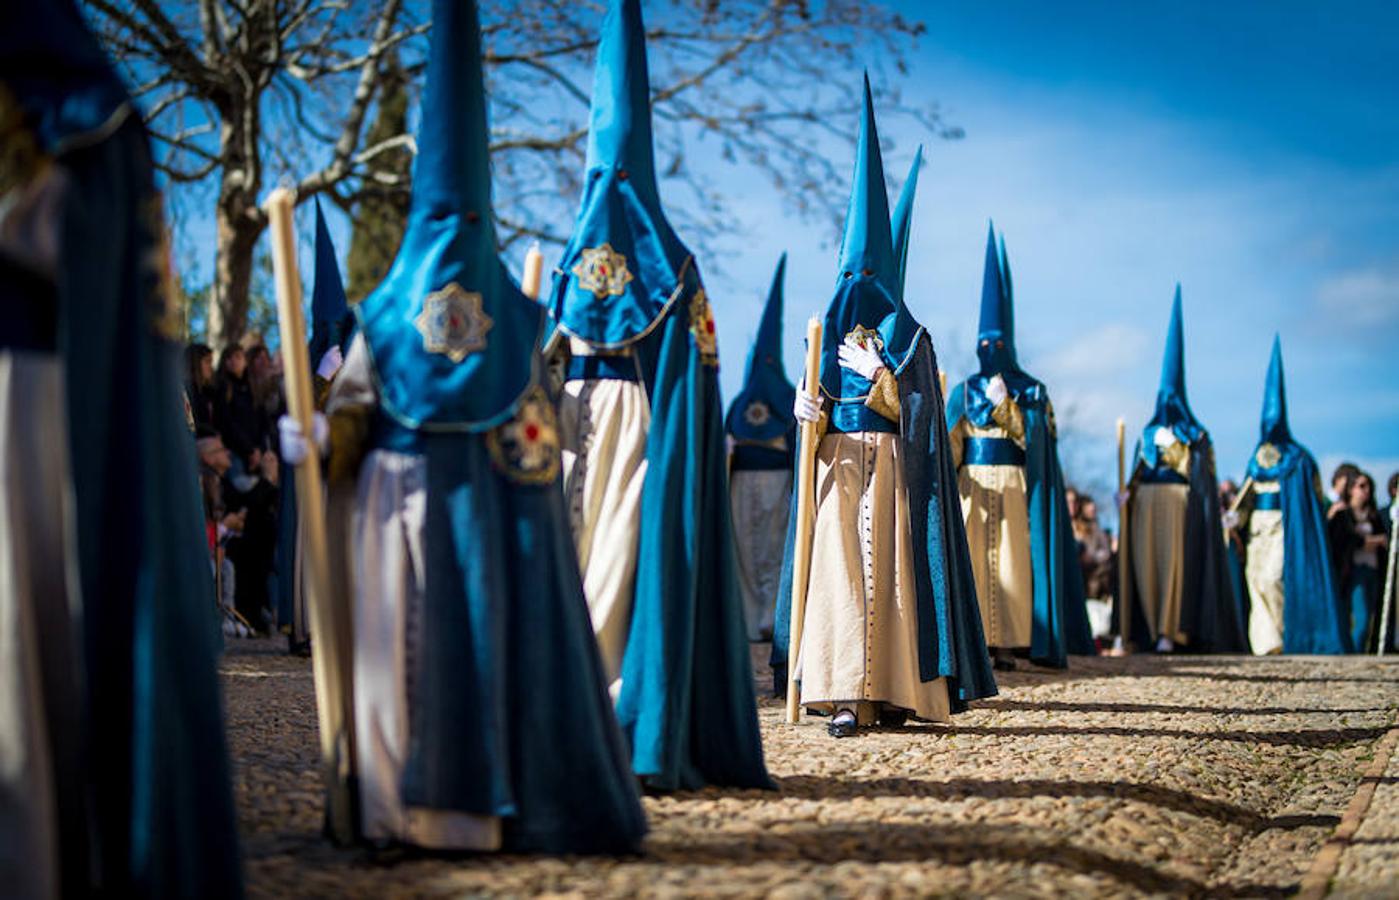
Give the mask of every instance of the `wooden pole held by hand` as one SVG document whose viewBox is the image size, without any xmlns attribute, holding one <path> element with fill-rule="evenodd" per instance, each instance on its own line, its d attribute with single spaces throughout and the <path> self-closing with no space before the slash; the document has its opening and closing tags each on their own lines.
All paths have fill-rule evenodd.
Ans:
<svg viewBox="0 0 1399 900">
<path fill-rule="evenodd" d="M 817 438 L 817 423 L 804 421 L 800 424 L 798 454 L 797 507 L 787 669 L 787 723 L 794 724 L 800 720 L 800 699 L 796 679 L 798 656 L 801 647 L 807 591 L 811 565 L 815 495 L 815 461 Z M 820 318 L 813 317 L 808 321 L 804 387 L 809 397 L 818 398 L 820 394 L 820 360 L 822 325 Z"/>
<path fill-rule="evenodd" d="M 330 571 L 320 457 L 314 438 L 314 401 L 293 225 L 294 194 L 281 187 L 270 194 L 267 203 L 279 321 L 280 343 L 288 414 L 297 421 L 311 449 L 298 467 L 296 480 L 298 513 L 301 525 L 304 586 L 309 604 L 313 666 L 321 749 L 322 774 L 327 794 L 326 829 L 338 843 L 352 843 L 357 831 L 354 791 L 350 624 L 346 610 L 337 607 L 330 590 Z"/>
</svg>

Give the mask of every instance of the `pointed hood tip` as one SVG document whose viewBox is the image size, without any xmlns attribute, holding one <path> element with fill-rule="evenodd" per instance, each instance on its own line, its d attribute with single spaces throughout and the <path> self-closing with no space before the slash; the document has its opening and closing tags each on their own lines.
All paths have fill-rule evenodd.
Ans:
<svg viewBox="0 0 1399 900">
<path fill-rule="evenodd" d="M 869 79 L 867 70 L 864 75 L 863 111 L 857 145 L 851 195 L 846 217 L 840 255 L 841 278 L 846 273 L 872 274 L 892 295 L 896 292 L 898 275 L 894 252 L 890 211 L 885 186 L 885 177 Z"/>
<path fill-rule="evenodd" d="M 649 75 L 644 22 L 639 0 L 613 0 L 608 7 L 599 41 L 590 112 L 590 123 L 587 150 L 587 167 L 612 166 L 625 170 L 633 183 L 650 193 L 658 194 L 651 119 Z"/>
</svg>

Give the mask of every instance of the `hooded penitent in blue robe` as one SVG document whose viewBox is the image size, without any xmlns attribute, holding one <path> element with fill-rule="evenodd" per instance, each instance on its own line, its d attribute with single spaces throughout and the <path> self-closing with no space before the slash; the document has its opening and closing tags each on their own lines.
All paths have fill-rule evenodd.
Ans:
<svg viewBox="0 0 1399 900">
<path fill-rule="evenodd" d="M 904 265 L 907 255 L 912 192 L 919 165 L 917 158 L 900 202 L 896 233 L 891 227 L 869 82 L 865 77 L 862 126 L 835 291 L 823 320 L 821 386 L 831 403 L 831 428 L 850 431 L 883 426 L 863 417 L 880 415 L 862 404 L 839 402 L 838 397 L 863 397 L 872 389 L 869 381 L 839 365 L 838 350 L 847 333 L 875 325 L 885 366 L 897 379 L 900 407 L 899 436 L 912 535 L 919 678 L 924 683 L 945 677 L 951 710 L 964 710 L 968 701 L 994 695 L 997 690 L 986 650 L 962 518 L 934 350 L 929 336 L 913 317 L 903 300 Z M 771 659 L 776 690 L 786 690 L 796 521 L 795 508 L 790 520 Z"/>
<path fill-rule="evenodd" d="M 404 807 L 500 818 L 505 851 L 620 852 L 636 849 L 646 826 L 601 672 L 559 488 L 559 455 L 552 400 L 542 384 L 538 345 L 545 310 L 521 293 L 498 256 L 490 189 L 487 119 L 476 3 L 435 0 L 417 161 L 408 224 L 401 248 L 384 282 L 354 308 L 371 362 L 377 404 L 369 446 L 425 459 L 423 601 L 413 616 L 406 675 L 409 733 L 399 790 Z"/>
<path fill-rule="evenodd" d="M 787 259 L 784 253 L 778 264 L 748 359 L 743 387 L 728 408 L 726 427 L 730 442 L 730 492 L 739 576 L 749 640 L 763 640 L 771 636 L 774 612 L 773 604 L 781 569 L 790 502 L 792 460 L 795 443 L 794 388 L 785 371 L 782 358 L 783 281 Z"/>
<path fill-rule="evenodd" d="M 318 198 L 314 199 L 315 231 L 314 279 L 311 307 L 311 332 L 308 355 L 313 371 L 332 346 L 346 351 L 355 332 L 355 320 L 348 304 L 333 245 Z M 307 617 L 298 582 L 297 547 L 298 522 L 295 469 L 289 466 L 282 470 L 276 567 L 277 575 L 277 611 L 279 627 L 288 633 L 290 647 L 294 652 L 305 648 L 309 639 Z"/>
<path fill-rule="evenodd" d="M 964 420 L 981 429 L 997 426 L 991 415 L 996 405 L 986 396 L 987 384 L 998 374 L 1024 417 L 1023 463 L 1028 517 L 1033 595 L 1030 658 L 1039 664 L 1059 668 L 1067 666 L 1067 653 L 1088 654 L 1094 650 L 1085 604 L 1081 567 L 1069 516 L 1051 404 L 1045 386 L 1023 370 L 1018 361 L 1014 339 L 1013 298 L 1004 243 L 998 255 L 994 228 L 988 232 L 977 348 L 980 370 L 953 389 L 948 399 L 947 426 L 950 433 Z M 995 440 L 1019 462 L 1020 450 L 1005 438 Z M 970 453 L 963 455 L 963 465 L 979 461 Z"/>
<path fill-rule="evenodd" d="M 1248 479 L 1239 506 L 1247 510 L 1280 509 L 1283 526 L 1283 652 L 1305 654 L 1336 654 L 1350 652 L 1338 589 L 1329 556 L 1324 502 L 1321 494 L 1319 470 L 1310 452 L 1293 438 L 1288 422 L 1281 342 L 1275 337 L 1267 376 L 1260 427 L 1260 441 L 1248 465 Z M 1275 482 L 1279 491 L 1264 493 L 1257 490 L 1260 483 Z"/>
<path fill-rule="evenodd" d="M 5 174 L 0 190 L 6 202 L 57 173 L 53 207 L 41 215 L 57 242 L 53 271 L 30 267 L 34 260 L 0 251 L 4 349 L 56 358 L 64 376 L 63 407 L 31 409 L 32 428 L 55 416 L 67 421 L 70 498 L 68 565 L 76 575 L 72 611 L 85 644 L 71 648 L 74 696 L 64 697 L 65 709 L 45 711 L 75 723 L 72 731 L 51 732 L 62 891 L 70 896 L 221 897 L 241 895 L 241 878 L 217 676 L 218 628 L 211 569 L 200 509 L 194 449 L 182 413 L 181 369 L 183 321 L 169 286 L 163 214 L 141 118 L 73 3 L 56 2 L 0 6 L 0 113 Z M 5 890 L 23 893 L 27 878 L 5 865 L 41 866 L 43 858 L 5 860 L 14 851 L 7 835 L 0 863 Z M 39 598 L 61 605 L 62 594 Z M 8 817 L 12 796 L 0 803 Z"/>
<path fill-rule="evenodd" d="M 653 156 L 644 29 L 638 0 L 613 0 L 602 27 L 594 86 L 586 179 L 580 210 L 548 302 L 553 328 L 599 351 L 626 351 L 625 366 L 644 387 L 649 406 L 635 579 L 616 710 L 631 745 L 633 771 L 652 789 L 696 788 L 706 784 L 748 787 L 770 786 L 763 760 L 743 614 L 737 589 L 713 320 L 694 259 L 669 226 L 660 203 Z"/>
<path fill-rule="evenodd" d="M 755 467 L 765 462 L 764 468 L 791 468 L 791 443 L 796 422 L 792 411 L 795 398 L 795 388 L 785 370 L 782 351 L 783 287 L 787 257 L 785 252 L 779 260 L 747 362 L 743 386 L 730 405 L 725 422 L 726 431 L 741 447 L 768 443 L 780 438 L 786 438 L 789 445 L 781 460 L 776 456 L 760 457 L 735 449 L 735 468 Z M 740 459 L 746 455 L 754 456 L 751 460 Z"/>
<path fill-rule="evenodd" d="M 1180 630 L 1187 638 L 1190 652 L 1240 652 L 1248 647 L 1241 609 L 1230 578 L 1223 533 L 1213 447 L 1208 433 L 1189 407 L 1185 386 L 1183 322 L 1180 287 L 1176 288 L 1155 411 L 1146 426 L 1138 446 L 1125 515 L 1131 516 L 1136 490 L 1143 484 L 1160 483 L 1188 485 L 1188 500 L 1183 528 L 1174 545 L 1157 548 L 1156 552 L 1183 555 L 1183 573 Z M 1130 533 L 1120 555 L 1120 565 L 1130 566 L 1125 606 L 1132 611 L 1131 636 L 1140 649 L 1152 646 L 1152 633 L 1140 604 L 1131 547 L 1139 538 Z M 1184 475 L 1174 470 L 1156 442 L 1157 432 L 1164 429 L 1189 450 L 1189 469 Z"/>
</svg>

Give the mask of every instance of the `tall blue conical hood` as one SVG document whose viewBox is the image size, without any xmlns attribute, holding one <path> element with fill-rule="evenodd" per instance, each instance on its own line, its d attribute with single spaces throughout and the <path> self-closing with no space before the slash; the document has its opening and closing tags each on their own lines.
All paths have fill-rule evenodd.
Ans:
<svg viewBox="0 0 1399 900">
<path fill-rule="evenodd" d="M 922 145 L 917 150 L 908 175 L 901 190 L 892 218 L 892 235 L 894 243 L 894 253 L 897 269 L 896 297 L 902 304 L 905 296 L 906 275 L 911 229 L 911 219 L 917 184 L 922 158 Z"/>
<path fill-rule="evenodd" d="M 699 285 L 691 255 L 670 226 L 661 205 L 654 163 L 645 34 L 639 0 L 613 0 L 604 21 L 598 52 L 591 112 L 585 187 L 573 234 L 564 251 L 548 307 L 560 330 L 602 348 L 618 348 L 647 334 L 675 300 L 691 297 Z M 685 290 L 676 290 L 681 282 L 694 282 Z"/>
<path fill-rule="evenodd" d="M 534 381 L 534 350 L 542 324 L 540 308 L 522 294 L 499 259 L 492 211 L 486 102 L 481 59 L 482 50 L 476 0 L 433 0 L 433 20 L 408 224 L 399 252 L 384 282 L 354 309 L 371 348 L 384 409 L 403 426 L 473 431 L 491 427 L 509 417 Z"/>
<path fill-rule="evenodd" d="M 787 375 L 783 361 L 782 340 L 785 271 L 787 256 L 784 252 L 777 265 L 756 335 L 748 357 L 743 387 L 731 403 L 726 421 L 726 431 L 736 438 L 744 440 L 767 441 L 785 434 L 793 422 L 792 408 L 796 389 Z"/>
<path fill-rule="evenodd" d="M 1018 368 L 1014 342 L 1014 322 L 1010 286 L 1006 279 L 1007 261 L 998 247 L 993 223 L 988 228 L 977 344 L 977 353 L 981 366 L 981 375 L 988 376 Z"/>
<path fill-rule="evenodd" d="M 1007 302 L 1008 309 L 1012 310 L 1011 320 L 1013 324 L 1014 294 L 1010 267 L 1004 234 L 1000 238 L 1000 254 L 1002 281 Z"/>
<path fill-rule="evenodd" d="M 345 350 L 353 333 L 354 320 L 348 304 L 333 245 L 318 196 L 314 201 L 315 217 L 315 261 L 311 308 L 310 358 L 313 366 L 331 346 L 339 346 Z"/>
<path fill-rule="evenodd" d="M 850 200 L 847 209 L 839 260 L 842 280 L 858 273 L 877 279 L 891 296 L 897 294 L 898 266 L 895 260 L 889 210 L 885 188 L 885 178 L 869 81 L 867 72 L 864 77 L 863 112 Z"/>
<path fill-rule="evenodd" d="M 1260 430 L 1260 441 L 1279 445 L 1293 442 L 1288 421 L 1283 362 L 1280 340 L 1275 334 L 1267 377 L 1262 410 Z"/>
<path fill-rule="evenodd" d="M 1180 441 L 1190 445 L 1206 434 L 1204 427 L 1196 418 L 1188 403 L 1185 381 L 1183 320 L 1181 291 L 1178 283 L 1175 291 L 1169 328 L 1164 353 L 1155 411 L 1144 432 L 1143 454 L 1150 464 L 1155 464 L 1155 434 L 1160 427 L 1170 429 Z"/>
<path fill-rule="evenodd" d="M 877 331 L 886 362 L 897 372 L 911 357 L 921 328 L 901 300 L 900 267 L 896 258 L 881 155 L 868 74 L 864 78 L 862 121 L 858 142 L 851 196 L 847 212 L 839 258 L 839 271 L 835 294 L 828 307 L 823 328 L 822 385 L 828 396 L 854 398 L 868 392 L 869 383 L 838 365 L 838 347 L 857 328 Z"/>
</svg>

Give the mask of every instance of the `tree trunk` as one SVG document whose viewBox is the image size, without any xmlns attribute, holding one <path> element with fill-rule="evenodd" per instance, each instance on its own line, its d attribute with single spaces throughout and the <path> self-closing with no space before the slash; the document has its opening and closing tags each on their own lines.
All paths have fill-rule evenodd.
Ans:
<svg viewBox="0 0 1399 900">
<path fill-rule="evenodd" d="M 257 145 L 261 123 L 256 112 L 257 92 L 248 96 L 238 97 L 220 107 L 221 123 L 220 135 L 222 166 L 216 210 L 217 259 L 215 269 L 214 296 L 209 308 L 208 343 L 219 353 L 240 340 L 246 329 L 251 296 L 255 246 L 267 222 L 257 203 L 261 180 L 261 165 Z"/>
</svg>

